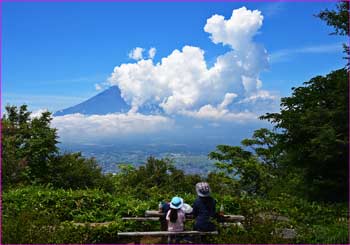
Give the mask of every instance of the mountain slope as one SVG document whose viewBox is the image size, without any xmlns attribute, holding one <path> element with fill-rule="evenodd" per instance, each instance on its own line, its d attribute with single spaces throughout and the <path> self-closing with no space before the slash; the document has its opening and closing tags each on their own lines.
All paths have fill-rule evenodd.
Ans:
<svg viewBox="0 0 350 245">
<path fill-rule="evenodd" d="M 92 114 L 100 115 L 104 115 L 110 113 L 124 113 L 130 111 L 130 106 L 126 104 L 121 95 L 120 89 L 116 86 L 112 86 L 106 90 L 87 100 L 77 105 L 55 112 L 53 116 L 60 116 L 77 113 L 88 115 L 94 115 Z"/>
</svg>

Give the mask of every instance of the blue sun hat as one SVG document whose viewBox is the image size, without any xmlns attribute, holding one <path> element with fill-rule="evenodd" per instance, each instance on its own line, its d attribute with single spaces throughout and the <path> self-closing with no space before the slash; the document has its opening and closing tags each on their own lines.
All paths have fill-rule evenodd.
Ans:
<svg viewBox="0 0 350 245">
<path fill-rule="evenodd" d="M 182 198 L 178 197 L 173 197 L 170 204 L 170 208 L 175 209 L 180 209 L 183 205 L 184 203 Z"/>
</svg>

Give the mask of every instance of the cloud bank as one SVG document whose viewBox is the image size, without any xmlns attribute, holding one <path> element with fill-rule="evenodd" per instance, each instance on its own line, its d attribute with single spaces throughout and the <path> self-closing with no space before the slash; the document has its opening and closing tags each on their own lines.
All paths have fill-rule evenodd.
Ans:
<svg viewBox="0 0 350 245">
<path fill-rule="evenodd" d="M 208 112 L 209 108 L 214 108 L 225 99 L 228 94 L 236 94 L 230 101 L 230 106 L 226 105 L 225 111 L 221 108 L 217 118 L 227 118 L 228 113 L 247 113 L 237 110 L 235 104 L 252 96 L 259 97 L 261 93 L 262 82 L 259 78 L 261 72 L 268 68 L 268 55 L 263 46 L 254 42 L 253 38 L 261 27 L 263 22 L 263 16 L 259 10 L 250 11 L 244 7 L 233 10 L 231 17 L 226 20 L 224 16 L 215 14 L 207 20 L 204 31 L 210 34 L 210 38 L 214 44 L 228 45 L 232 50 L 219 56 L 218 56 L 213 66 L 209 67 L 204 56 L 206 52 L 199 47 L 187 45 L 180 50 L 176 49 L 157 63 L 153 62 L 153 51 L 149 50 L 149 59 L 142 58 L 142 48 L 133 49 L 132 56 L 138 59 L 136 63 L 129 63 L 116 66 L 108 81 L 112 85 L 117 85 L 121 90 L 123 99 L 132 106 L 132 111 L 136 112 L 143 104 L 155 104 L 164 110 L 169 115 L 179 114 L 184 115 L 202 115 L 204 111 Z M 267 108 L 262 101 L 274 99 L 274 96 L 262 96 L 261 101 L 261 106 Z M 253 113 L 253 106 L 248 112 Z M 230 117 L 233 121 L 236 117 Z M 265 94 L 270 92 L 264 90 Z M 269 100 L 267 104 L 271 104 Z"/>
<path fill-rule="evenodd" d="M 174 124 L 173 120 L 166 117 L 155 115 L 150 115 L 134 114 L 128 113 L 130 114 L 118 114 L 96 115 L 90 115 L 90 116 L 79 114 L 73 114 L 62 116 L 54 117 L 52 121 L 52 126 L 58 129 L 58 133 L 63 141 L 82 141 L 92 139 L 102 139 L 121 138 L 126 136 L 139 135 L 146 135 L 161 131 L 165 131 L 171 128 Z"/>
</svg>

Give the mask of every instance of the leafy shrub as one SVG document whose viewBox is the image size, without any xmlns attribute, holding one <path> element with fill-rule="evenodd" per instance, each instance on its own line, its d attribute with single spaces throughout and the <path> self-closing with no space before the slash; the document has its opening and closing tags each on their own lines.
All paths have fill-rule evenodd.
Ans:
<svg viewBox="0 0 350 245">
<path fill-rule="evenodd" d="M 185 175 L 183 171 L 175 168 L 170 159 L 156 159 L 152 157 L 147 159 L 146 164 L 141 166 L 137 169 L 129 165 L 121 165 L 121 172 L 115 176 L 115 186 L 116 192 L 134 196 L 135 198 L 146 199 L 155 198 L 158 200 L 169 199 L 173 196 L 182 193 L 194 193 L 194 187 L 197 182 L 201 181 L 200 177 L 196 175 Z"/>
<path fill-rule="evenodd" d="M 69 189 L 67 188 L 77 189 L 94 188 L 98 188 L 103 189 L 110 192 L 113 192 L 113 184 L 111 180 L 111 176 L 102 174 L 101 169 L 97 163 L 94 158 L 87 159 L 82 157 L 81 153 L 64 153 L 66 154 L 56 156 L 52 159 L 50 163 L 49 174 L 49 183 L 55 187 Z"/>
<path fill-rule="evenodd" d="M 128 240 L 117 240 L 117 231 L 142 231 L 159 230 L 159 222 L 147 222 L 121 221 L 122 216 L 143 216 L 145 211 L 151 209 L 156 209 L 161 194 L 153 195 L 147 199 L 141 199 L 123 194 L 114 195 L 98 190 L 71 190 L 55 189 L 48 187 L 33 186 L 10 190 L 3 192 L 3 243 L 124 243 Z M 330 205 L 310 202 L 288 195 L 284 195 L 268 200 L 260 198 L 245 196 L 218 195 L 213 193 L 218 202 L 218 207 L 223 204 L 227 213 L 244 215 L 243 229 L 237 226 L 219 227 L 220 235 L 204 238 L 202 242 L 211 243 L 341 243 L 346 243 L 348 238 L 347 219 L 347 204 Z M 280 237 L 275 230 L 285 228 L 296 229 L 297 237 L 287 240 Z M 76 226 L 73 222 L 105 222 L 112 221 L 111 225 L 104 227 Z M 282 215 L 288 217 L 290 221 L 281 221 L 262 218 L 261 214 Z M 190 193 L 178 193 L 187 203 L 192 204 L 197 195 Z M 186 223 L 186 229 L 192 230 L 193 220 Z"/>
</svg>

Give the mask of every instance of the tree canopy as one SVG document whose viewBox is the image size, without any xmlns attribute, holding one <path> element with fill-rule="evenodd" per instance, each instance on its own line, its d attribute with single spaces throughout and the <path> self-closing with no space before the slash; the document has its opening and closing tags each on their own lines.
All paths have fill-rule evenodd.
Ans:
<svg viewBox="0 0 350 245">
<path fill-rule="evenodd" d="M 304 83 L 304 87 L 293 88 L 292 96 L 281 99 L 281 111 L 278 113 L 268 113 L 260 118 L 270 120 L 281 132 L 279 135 L 278 143 L 285 152 L 288 164 L 303 169 L 305 173 L 304 179 L 305 183 L 308 187 L 308 193 L 310 197 L 318 199 L 331 200 L 335 201 L 340 200 L 347 200 L 348 172 L 348 156 L 349 140 L 348 136 L 349 124 L 348 118 L 349 114 L 348 73 L 345 69 L 341 69 L 324 76 L 318 76 L 313 78 L 309 81 Z"/>
<path fill-rule="evenodd" d="M 19 109 L 15 106 L 6 106 L 6 113 L 2 119 L 2 149 L 3 183 L 5 184 L 16 183 L 30 179 L 34 181 L 41 182 L 45 181 L 48 175 L 48 165 L 49 159 L 55 155 L 58 151 L 57 145 L 57 140 L 56 129 L 50 128 L 51 114 L 47 112 L 42 113 L 40 117 L 31 118 L 26 105 L 22 105 Z"/>
<path fill-rule="evenodd" d="M 322 20 L 326 21 L 327 25 L 333 26 L 335 28 L 335 32 L 331 33 L 332 34 L 345 35 L 349 35 L 349 2 L 347 1 L 341 1 L 343 2 L 339 2 L 336 6 L 336 10 L 330 10 L 326 9 L 318 14 L 316 16 L 320 18 Z"/>
<path fill-rule="evenodd" d="M 108 183 L 111 177 L 102 175 L 101 169 L 93 158 L 89 159 L 82 157 L 81 153 L 59 153 L 57 145 L 58 141 L 57 133 L 55 128 L 51 128 L 50 124 L 52 119 L 50 112 L 43 112 L 39 117 L 32 117 L 25 104 L 19 107 L 13 106 L 6 106 L 6 112 L 1 120 L 2 126 L 2 183 L 5 188 L 18 185 L 37 184 L 49 184 L 61 188 L 71 188 L 75 189 L 82 188 L 100 188 L 110 190 L 112 185 Z"/>
<path fill-rule="evenodd" d="M 334 27 L 335 31 L 330 34 L 332 35 L 336 35 L 349 36 L 350 32 L 349 25 L 349 1 L 340 1 L 336 6 L 336 10 L 330 10 L 326 9 L 318 14 L 316 16 L 327 23 L 327 25 Z M 350 51 L 349 46 L 346 42 L 343 46 L 344 46 L 344 52 L 348 55 L 344 58 L 348 60 L 348 64 L 347 65 L 349 69 L 350 63 L 350 57 L 349 59 Z"/>
</svg>

